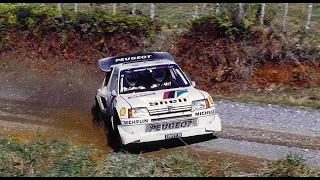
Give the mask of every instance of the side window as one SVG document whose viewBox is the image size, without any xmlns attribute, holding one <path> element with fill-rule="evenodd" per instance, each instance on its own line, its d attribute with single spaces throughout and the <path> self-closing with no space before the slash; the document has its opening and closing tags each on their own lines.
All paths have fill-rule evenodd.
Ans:
<svg viewBox="0 0 320 180">
<path fill-rule="evenodd" d="M 119 85 L 118 80 L 118 75 L 119 71 L 116 69 L 114 69 L 114 70 L 111 77 L 110 78 L 110 83 L 108 85 L 108 91 L 111 92 L 112 90 L 116 90 L 118 93 L 118 83 Z"/>
<path fill-rule="evenodd" d="M 111 71 L 107 72 L 106 73 L 104 84 L 104 86 L 107 86 L 109 81 L 111 78 L 110 79 L 112 70 L 111 68 Z"/>
<path fill-rule="evenodd" d="M 185 72 L 183 72 L 191 84 L 192 81 L 189 75 Z"/>
</svg>

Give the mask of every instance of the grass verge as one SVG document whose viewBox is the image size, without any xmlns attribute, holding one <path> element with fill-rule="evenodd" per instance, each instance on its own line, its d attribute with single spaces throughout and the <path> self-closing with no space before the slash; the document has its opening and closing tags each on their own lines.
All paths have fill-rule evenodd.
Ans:
<svg viewBox="0 0 320 180">
<path fill-rule="evenodd" d="M 281 89 L 274 91 L 255 92 L 255 91 L 242 92 L 237 94 L 217 94 L 213 90 L 211 93 L 215 99 L 222 99 L 235 101 L 246 102 L 256 102 L 266 104 L 275 104 L 289 106 L 300 106 L 313 108 L 320 109 L 320 93 L 319 95 L 320 89 L 318 88 L 300 88 L 284 87 Z"/>
<path fill-rule="evenodd" d="M 35 141 L 24 144 L 4 139 L 0 139 L 0 177 L 15 177 L 19 176 L 30 177 L 36 176 L 53 177 L 87 176 L 102 177 L 196 177 L 219 176 L 290 176 L 319 176 L 320 174 L 312 170 L 304 164 L 302 157 L 297 155 L 289 155 L 282 159 L 267 164 L 257 172 L 251 173 L 231 171 L 237 163 L 223 162 L 217 162 L 213 164 L 220 164 L 219 170 L 225 172 L 212 174 L 213 170 L 207 167 L 208 162 L 194 157 L 185 151 L 172 152 L 161 156 L 145 156 L 141 154 L 111 153 L 107 154 L 104 151 L 87 147 L 76 147 L 60 140 L 46 141 Z"/>
</svg>

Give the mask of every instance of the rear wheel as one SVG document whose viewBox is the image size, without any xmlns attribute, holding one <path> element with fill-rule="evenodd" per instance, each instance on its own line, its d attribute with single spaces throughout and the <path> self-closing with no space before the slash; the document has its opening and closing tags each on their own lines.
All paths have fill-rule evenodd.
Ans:
<svg viewBox="0 0 320 180">
<path fill-rule="evenodd" d="M 92 106 L 91 113 L 93 117 L 92 122 L 97 125 L 100 125 L 102 121 L 103 117 L 102 119 L 102 114 L 97 100 L 95 97 L 95 104 L 93 107 Z"/>
</svg>

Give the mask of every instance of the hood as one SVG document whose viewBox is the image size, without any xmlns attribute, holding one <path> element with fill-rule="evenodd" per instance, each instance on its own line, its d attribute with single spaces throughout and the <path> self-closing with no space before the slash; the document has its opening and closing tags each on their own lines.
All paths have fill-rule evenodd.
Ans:
<svg viewBox="0 0 320 180">
<path fill-rule="evenodd" d="M 167 100 L 177 98 L 185 98 L 190 102 L 194 100 L 203 99 L 204 97 L 200 91 L 190 86 L 191 87 L 179 88 L 169 89 L 154 91 L 141 92 L 137 93 L 124 94 L 120 94 L 120 96 L 124 99 L 133 107 L 150 107 L 149 103 L 163 100 Z"/>
</svg>

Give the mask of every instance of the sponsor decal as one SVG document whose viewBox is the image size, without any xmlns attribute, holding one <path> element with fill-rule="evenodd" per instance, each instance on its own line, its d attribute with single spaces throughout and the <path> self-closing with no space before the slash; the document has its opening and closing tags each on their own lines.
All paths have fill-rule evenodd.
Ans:
<svg viewBox="0 0 320 180">
<path fill-rule="evenodd" d="M 135 119 L 137 120 L 132 120 L 122 121 L 122 124 L 124 125 L 128 125 L 141 124 L 149 122 L 148 121 L 148 119 Z"/>
<path fill-rule="evenodd" d="M 208 97 L 208 98 L 211 104 L 214 104 L 214 102 L 211 96 Z"/>
<path fill-rule="evenodd" d="M 169 122 L 161 124 L 160 123 L 156 124 L 151 124 L 147 125 L 146 133 L 147 132 L 157 131 L 164 130 L 168 130 L 173 129 L 184 128 L 193 126 L 197 126 L 197 121 L 193 120 L 184 120 L 186 121 Z"/>
<path fill-rule="evenodd" d="M 121 62 L 133 60 L 148 59 L 150 59 L 152 55 L 141 55 L 139 56 L 135 56 L 127 57 L 119 58 L 115 59 L 115 62 Z"/>
<path fill-rule="evenodd" d="M 196 111 L 195 116 L 201 116 L 210 115 L 214 114 L 215 110 L 211 110 L 209 111 L 203 111 L 197 112 Z"/>
<path fill-rule="evenodd" d="M 155 93 L 153 92 L 151 93 L 137 94 L 138 95 L 129 96 L 128 99 L 130 99 L 140 97 L 151 95 L 155 95 Z"/>
<path fill-rule="evenodd" d="M 164 93 L 163 98 L 164 99 L 175 98 L 183 96 L 186 96 L 188 92 L 188 90 L 181 90 L 177 91 L 169 91 Z"/>
</svg>

